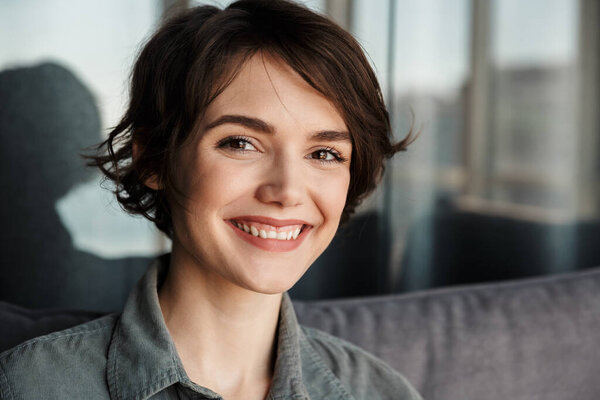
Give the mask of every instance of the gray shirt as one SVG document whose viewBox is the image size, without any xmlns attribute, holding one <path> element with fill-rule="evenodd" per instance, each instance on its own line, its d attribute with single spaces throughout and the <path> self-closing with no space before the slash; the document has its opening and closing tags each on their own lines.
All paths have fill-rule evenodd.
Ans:
<svg viewBox="0 0 600 400">
<path fill-rule="evenodd" d="M 122 313 L 109 315 L 73 328 L 36 338 L 0 354 L 0 400 L 30 399 L 221 399 L 220 395 L 190 380 L 185 371 L 169 334 L 160 309 L 157 290 L 168 268 L 156 261 L 140 281 L 131 295 Z M 267 399 L 334 399 L 338 400 L 365 399 L 371 400 L 382 399 L 417 400 L 421 398 L 405 379 L 385 363 L 356 346 L 318 330 L 302 327 L 298 324 L 290 298 L 285 294 L 282 301 L 278 329 L 277 355 L 272 383 Z"/>
</svg>

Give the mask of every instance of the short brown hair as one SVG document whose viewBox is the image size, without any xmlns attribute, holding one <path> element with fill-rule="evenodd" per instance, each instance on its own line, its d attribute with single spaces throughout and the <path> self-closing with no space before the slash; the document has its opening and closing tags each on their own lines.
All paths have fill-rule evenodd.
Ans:
<svg viewBox="0 0 600 400">
<path fill-rule="evenodd" d="M 144 46 L 135 64 L 132 75 L 129 107 L 120 122 L 110 133 L 108 139 L 96 147 L 99 155 L 89 156 L 89 164 L 100 168 L 107 178 L 115 183 L 115 193 L 119 202 L 126 211 L 144 216 L 154 222 L 159 229 L 171 236 L 172 224 L 166 191 L 174 188 L 172 181 L 174 161 L 181 146 L 191 134 L 194 126 L 209 105 L 227 86 L 248 59 L 259 51 L 283 60 L 309 84 L 332 102 L 341 114 L 350 132 L 353 148 L 350 168 L 351 178 L 342 220 L 346 220 L 360 203 L 376 186 L 383 172 L 384 160 L 407 146 L 414 138 L 412 131 L 399 143 L 393 143 L 388 113 L 375 75 L 359 44 L 350 34 L 326 18 L 290 1 L 284 0 L 239 0 L 222 10 L 212 6 L 201 6 L 185 10 L 166 21 Z M 155 177 L 165 189 L 156 191 L 143 184 L 149 177 Z M 133 142 L 140 144 L 134 161 L 133 156 Z"/>
</svg>

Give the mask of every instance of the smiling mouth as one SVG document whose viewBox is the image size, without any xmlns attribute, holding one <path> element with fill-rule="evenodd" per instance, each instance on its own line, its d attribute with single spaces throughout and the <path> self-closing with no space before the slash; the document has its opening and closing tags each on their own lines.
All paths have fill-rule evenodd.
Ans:
<svg viewBox="0 0 600 400">
<path fill-rule="evenodd" d="M 255 237 L 263 239 L 272 239 L 280 241 L 295 241 L 298 237 L 308 226 L 307 224 L 294 224 L 282 226 L 276 226 L 244 220 L 230 220 L 231 224 L 237 229 Z"/>
</svg>

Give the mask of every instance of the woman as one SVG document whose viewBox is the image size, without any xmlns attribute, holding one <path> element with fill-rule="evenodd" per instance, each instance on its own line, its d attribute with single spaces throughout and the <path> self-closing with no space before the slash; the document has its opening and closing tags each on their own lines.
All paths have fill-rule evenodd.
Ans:
<svg viewBox="0 0 600 400">
<path fill-rule="evenodd" d="M 173 240 L 172 253 L 154 264 L 131 295 L 124 312 L 26 343 L 1 356 L 1 398 L 109 398 L 120 399 L 165 398 L 286 399 L 420 399 L 403 377 L 379 360 L 352 345 L 318 331 L 299 327 L 286 292 L 330 243 L 340 223 L 374 187 L 383 169 L 382 161 L 407 145 L 411 137 L 396 145 L 391 144 L 389 120 L 375 76 L 356 41 L 338 26 L 302 7 L 286 1 L 242 0 L 222 10 L 212 7 L 197 7 L 168 20 L 144 46 L 133 71 L 130 105 L 123 119 L 100 148 L 107 151 L 91 161 L 116 183 L 116 195 L 126 210 L 149 218 Z"/>
</svg>

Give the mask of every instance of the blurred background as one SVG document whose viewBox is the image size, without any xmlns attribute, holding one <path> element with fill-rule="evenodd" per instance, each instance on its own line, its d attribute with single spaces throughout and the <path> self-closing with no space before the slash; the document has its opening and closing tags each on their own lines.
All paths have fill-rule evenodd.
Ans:
<svg viewBox="0 0 600 400">
<path fill-rule="evenodd" d="M 330 17 L 354 34 L 368 54 L 379 77 L 398 141 L 413 127 L 422 134 L 406 153 L 400 153 L 388 164 L 383 183 L 348 225 L 342 227 L 331 246 L 291 291 L 293 298 L 312 299 L 396 293 L 446 286 L 513 279 L 572 271 L 600 265 L 600 0 L 317 0 L 301 2 Z M 70 175 L 67 171 L 84 169 L 76 149 L 97 143 L 119 119 L 127 101 L 127 79 L 133 61 L 141 45 L 170 10 L 202 4 L 225 5 L 231 1 L 135 0 L 105 0 L 101 2 L 69 0 L 0 0 L 0 123 L 3 187 L 10 187 L 3 204 L 0 261 L 0 299 L 32 307 L 71 307 L 104 310 L 118 310 L 131 285 L 154 256 L 168 251 L 169 242 L 144 220 L 127 216 L 100 186 L 100 177 L 93 172 Z M 72 123 L 61 125 L 51 121 L 58 115 Z M 52 182 L 69 179 L 61 190 Z"/>
</svg>

